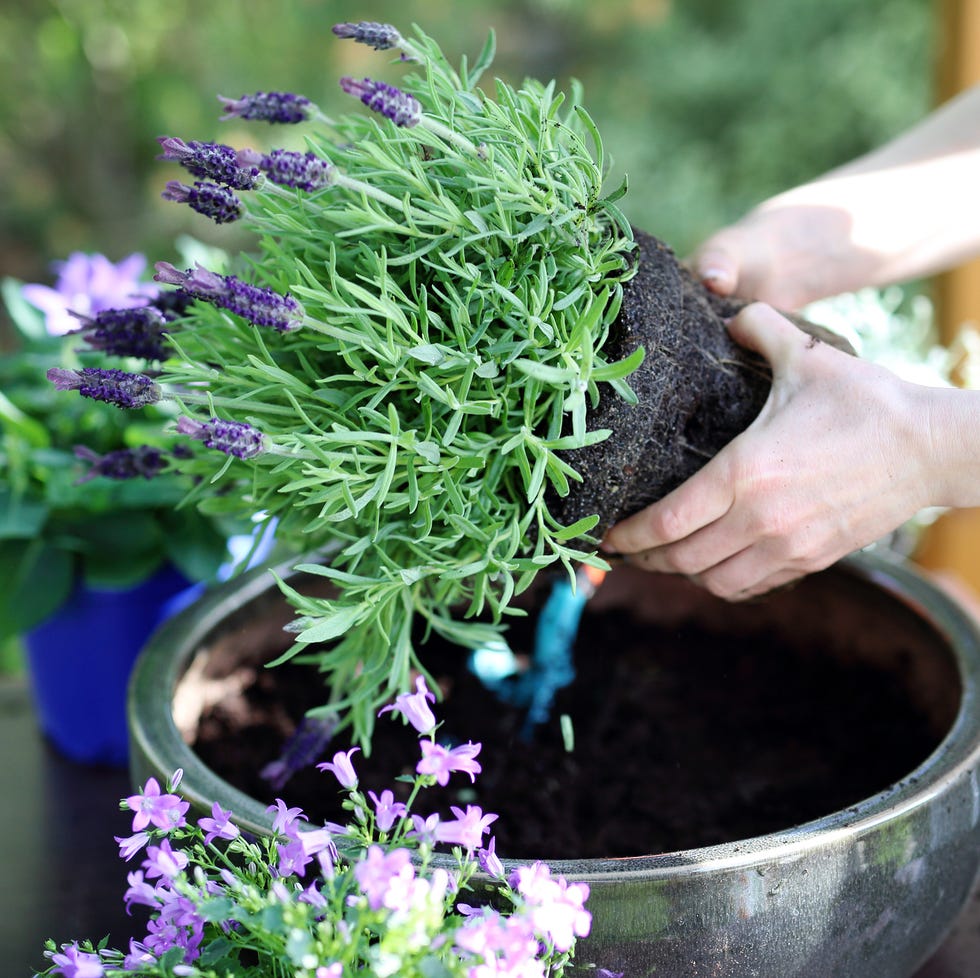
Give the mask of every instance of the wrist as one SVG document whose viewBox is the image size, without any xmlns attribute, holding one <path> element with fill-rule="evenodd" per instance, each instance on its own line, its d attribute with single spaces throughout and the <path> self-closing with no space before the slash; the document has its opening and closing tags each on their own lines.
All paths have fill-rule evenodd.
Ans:
<svg viewBox="0 0 980 978">
<path fill-rule="evenodd" d="M 980 507 L 980 446 L 977 435 L 980 430 L 980 391 L 938 388 L 922 388 L 924 404 L 920 416 L 923 420 L 921 427 L 926 445 L 925 470 L 930 482 L 928 505 L 958 508 Z"/>
</svg>

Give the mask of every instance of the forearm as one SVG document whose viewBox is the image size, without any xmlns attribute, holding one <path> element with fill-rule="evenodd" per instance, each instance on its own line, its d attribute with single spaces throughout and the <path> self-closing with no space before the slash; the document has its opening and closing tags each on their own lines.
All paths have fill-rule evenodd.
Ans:
<svg viewBox="0 0 980 978">
<path fill-rule="evenodd" d="M 932 484 L 930 504 L 934 505 L 961 508 L 980 506 L 980 391 L 923 388 L 923 417 L 927 426 L 924 433 Z"/>
<path fill-rule="evenodd" d="M 751 221 L 802 208 L 839 240 L 828 242 L 827 294 L 910 279 L 950 268 L 980 253 L 980 86 L 949 102 L 917 126 L 886 145 L 815 180 L 768 200 L 747 218 Z"/>
</svg>

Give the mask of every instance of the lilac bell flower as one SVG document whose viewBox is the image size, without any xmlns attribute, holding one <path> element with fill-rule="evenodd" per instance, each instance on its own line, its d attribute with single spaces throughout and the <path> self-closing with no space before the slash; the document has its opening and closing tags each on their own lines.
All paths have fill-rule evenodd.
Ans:
<svg viewBox="0 0 980 978">
<path fill-rule="evenodd" d="M 51 367 L 46 374 L 48 380 L 53 383 L 57 391 L 77 390 L 82 396 L 128 409 L 141 408 L 159 401 L 162 393 L 158 384 L 149 376 L 120 370 L 84 367 L 77 370 Z"/>
<path fill-rule="evenodd" d="M 421 734 L 428 734 L 436 727 L 436 719 L 427 702 L 435 702 L 435 695 L 428 690 L 423 676 L 418 676 L 416 680 L 416 690 L 414 694 L 404 693 L 397 696 L 394 703 L 383 708 L 379 711 L 378 716 L 391 711 L 401 713 L 406 720 Z"/>
<path fill-rule="evenodd" d="M 72 315 L 90 316 L 107 309 L 141 306 L 156 296 L 159 290 L 151 284 L 139 281 L 147 265 L 143 254 L 135 253 L 115 264 L 103 255 L 74 252 L 63 262 L 55 264 L 59 274 L 53 288 L 40 284 L 25 284 L 21 289 L 21 295 L 30 304 L 44 313 L 47 332 L 52 335 L 63 335 L 71 332 L 78 326 Z"/>
<path fill-rule="evenodd" d="M 217 224 L 229 223 L 239 220 L 243 213 L 243 206 L 241 201 L 231 189 L 209 181 L 196 181 L 192 187 L 175 180 L 170 180 L 161 195 L 166 200 L 179 203 L 186 203 L 195 211 L 211 219 Z"/>
<path fill-rule="evenodd" d="M 158 159 L 177 162 L 195 176 L 203 180 L 212 181 L 235 190 L 251 190 L 259 186 L 264 179 L 257 166 L 244 162 L 239 152 L 229 146 L 222 144 L 194 141 L 187 143 L 177 137 L 159 137 L 158 141 L 165 151 Z"/>
<path fill-rule="evenodd" d="M 315 108 L 309 99 L 303 96 L 284 92 L 260 92 L 234 99 L 218 96 L 222 103 L 225 114 L 221 117 L 222 121 L 234 118 L 249 120 L 264 121 L 275 124 L 296 124 L 307 120 L 315 114 Z"/>
<path fill-rule="evenodd" d="M 203 423 L 186 416 L 181 416 L 176 424 L 178 432 L 200 441 L 207 447 L 241 459 L 250 459 L 262 453 L 265 448 L 263 436 L 258 430 L 248 423 L 225 420 L 213 417 Z"/>
<path fill-rule="evenodd" d="M 240 832 L 236 825 L 231 821 L 232 812 L 228 810 L 223 810 L 218 802 L 214 802 L 212 806 L 212 816 L 198 819 L 198 825 L 205 833 L 205 844 L 210 844 L 214 838 L 220 838 L 231 841 L 239 836 Z"/>
<path fill-rule="evenodd" d="M 395 801 L 393 792 L 389 789 L 384 789 L 379 797 L 374 791 L 369 791 L 368 795 L 375 807 L 375 819 L 378 830 L 382 832 L 387 832 L 394 826 L 397 821 L 405 816 L 407 809 L 404 803 Z"/>
<path fill-rule="evenodd" d="M 358 783 L 358 778 L 351 761 L 351 755 L 361 749 L 358 747 L 354 747 L 345 752 L 341 751 L 334 754 L 332 762 L 323 762 L 316 765 L 318 770 L 332 772 L 342 787 L 349 790 L 355 788 Z"/>
<path fill-rule="evenodd" d="M 156 778 L 150 776 L 140 793 L 125 798 L 124 806 L 134 813 L 132 828 L 133 833 L 139 833 L 150 824 L 166 831 L 182 826 L 185 822 L 183 817 L 190 807 L 189 803 L 183 800 L 177 795 L 163 792 Z"/>
<path fill-rule="evenodd" d="M 366 78 L 358 80 L 346 75 L 340 79 L 340 86 L 348 94 L 358 97 L 364 105 L 391 120 L 398 127 L 412 127 L 418 124 L 422 117 L 422 106 L 414 96 L 386 83 Z"/>
<path fill-rule="evenodd" d="M 102 961 L 97 954 L 81 951 L 76 943 L 63 945 L 61 953 L 54 952 L 50 954 L 51 960 L 56 967 L 56 972 L 66 978 L 103 978 L 105 971 Z"/>
<path fill-rule="evenodd" d="M 289 294 L 281 294 L 271 289 L 250 284 L 232 275 L 221 275 L 199 266 L 182 272 L 168 262 L 158 262 L 155 266 L 156 271 L 155 280 L 161 283 L 175 285 L 193 297 L 202 299 L 238 315 L 255 325 L 272 327 L 281 332 L 297 329 L 302 323 L 303 309 L 299 302 Z"/>
<path fill-rule="evenodd" d="M 417 764 L 416 770 L 418 774 L 434 776 L 439 785 L 447 786 L 451 772 L 462 772 L 470 775 L 471 782 L 475 781 L 475 775 L 481 771 L 481 766 L 475 759 L 481 748 L 481 744 L 468 743 L 449 749 L 440 744 L 427 740 L 421 740 L 420 745 L 423 757 Z"/>
<path fill-rule="evenodd" d="M 465 811 L 456 806 L 451 806 L 451 810 L 456 817 L 455 820 L 440 821 L 434 833 L 437 841 L 460 846 L 468 850 L 476 850 L 481 847 L 483 835 L 487 832 L 490 824 L 499 817 L 495 814 L 484 814 L 479 806 L 467 805 Z"/>
</svg>

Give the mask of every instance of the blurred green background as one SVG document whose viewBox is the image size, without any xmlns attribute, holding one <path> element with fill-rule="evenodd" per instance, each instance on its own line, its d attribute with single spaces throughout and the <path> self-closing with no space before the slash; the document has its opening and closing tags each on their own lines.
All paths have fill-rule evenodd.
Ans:
<svg viewBox="0 0 980 978">
<path fill-rule="evenodd" d="M 175 166 L 156 161 L 160 134 L 254 146 L 298 145 L 299 135 L 259 124 L 221 123 L 217 97 L 271 89 L 300 92 L 333 113 L 359 109 L 336 86 L 341 74 L 369 74 L 396 82 L 401 69 L 385 54 L 333 38 L 329 28 L 339 20 L 388 20 L 404 30 L 416 22 L 439 40 L 452 61 L 478 53 L 489 27 L 498 33 L 497 74 L 515 83 L 525 76 L 581 80 L 613 161 L 610 185 L 629 175 L 631 192 L 623 203 L 630 219 L 685 253 L 705 235 L 772 193 L 807 179 L 876 145 L 922 116 L 933 101 L 935 11 L 933 0 L 565 0 L 376 0 L 356 3 L 340 0 L 3 0 L 0 19 L 0 275 L 50 283 L 52 263 L 74 250 L 101 251 L 115 261 L 138 249 L 154 260 L 175 258 L 174 239 L 183 233 L 227 246 L 248 245 L 193 212 L 159 199 L 165 181 L 182 176 Z M 0 318 L 0 345 L 10 343 L 9 323 Z M 4 658 L 16 660 L 16 650 L 0 650 L 0 672 Z"/>
</svg>

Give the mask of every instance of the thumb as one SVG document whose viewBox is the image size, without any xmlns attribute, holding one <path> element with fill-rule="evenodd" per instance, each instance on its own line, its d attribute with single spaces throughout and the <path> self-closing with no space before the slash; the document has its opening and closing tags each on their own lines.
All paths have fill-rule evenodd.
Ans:
<svg viewBox="0 0 980 978">
<path fill-rule="evenodd" d="M 790 321 L 767 304 L 756 302 L 744 307 L 728 324 L 729 333 L 735 341 L 745 348 L 761 355 L 772 365 L 783 362 L 813 340 Z"/>
<path fill-rule="evenodd" d="M 735 294 L 739 281 L 739 262 L 736 256 L 739 252 L 731 232 L 723 231 L 715 235 L 703 244 L 694 254 L 691 264 L 695 274 L 706 288 L 719 295 L 726 296 Z"/>
</svg>

